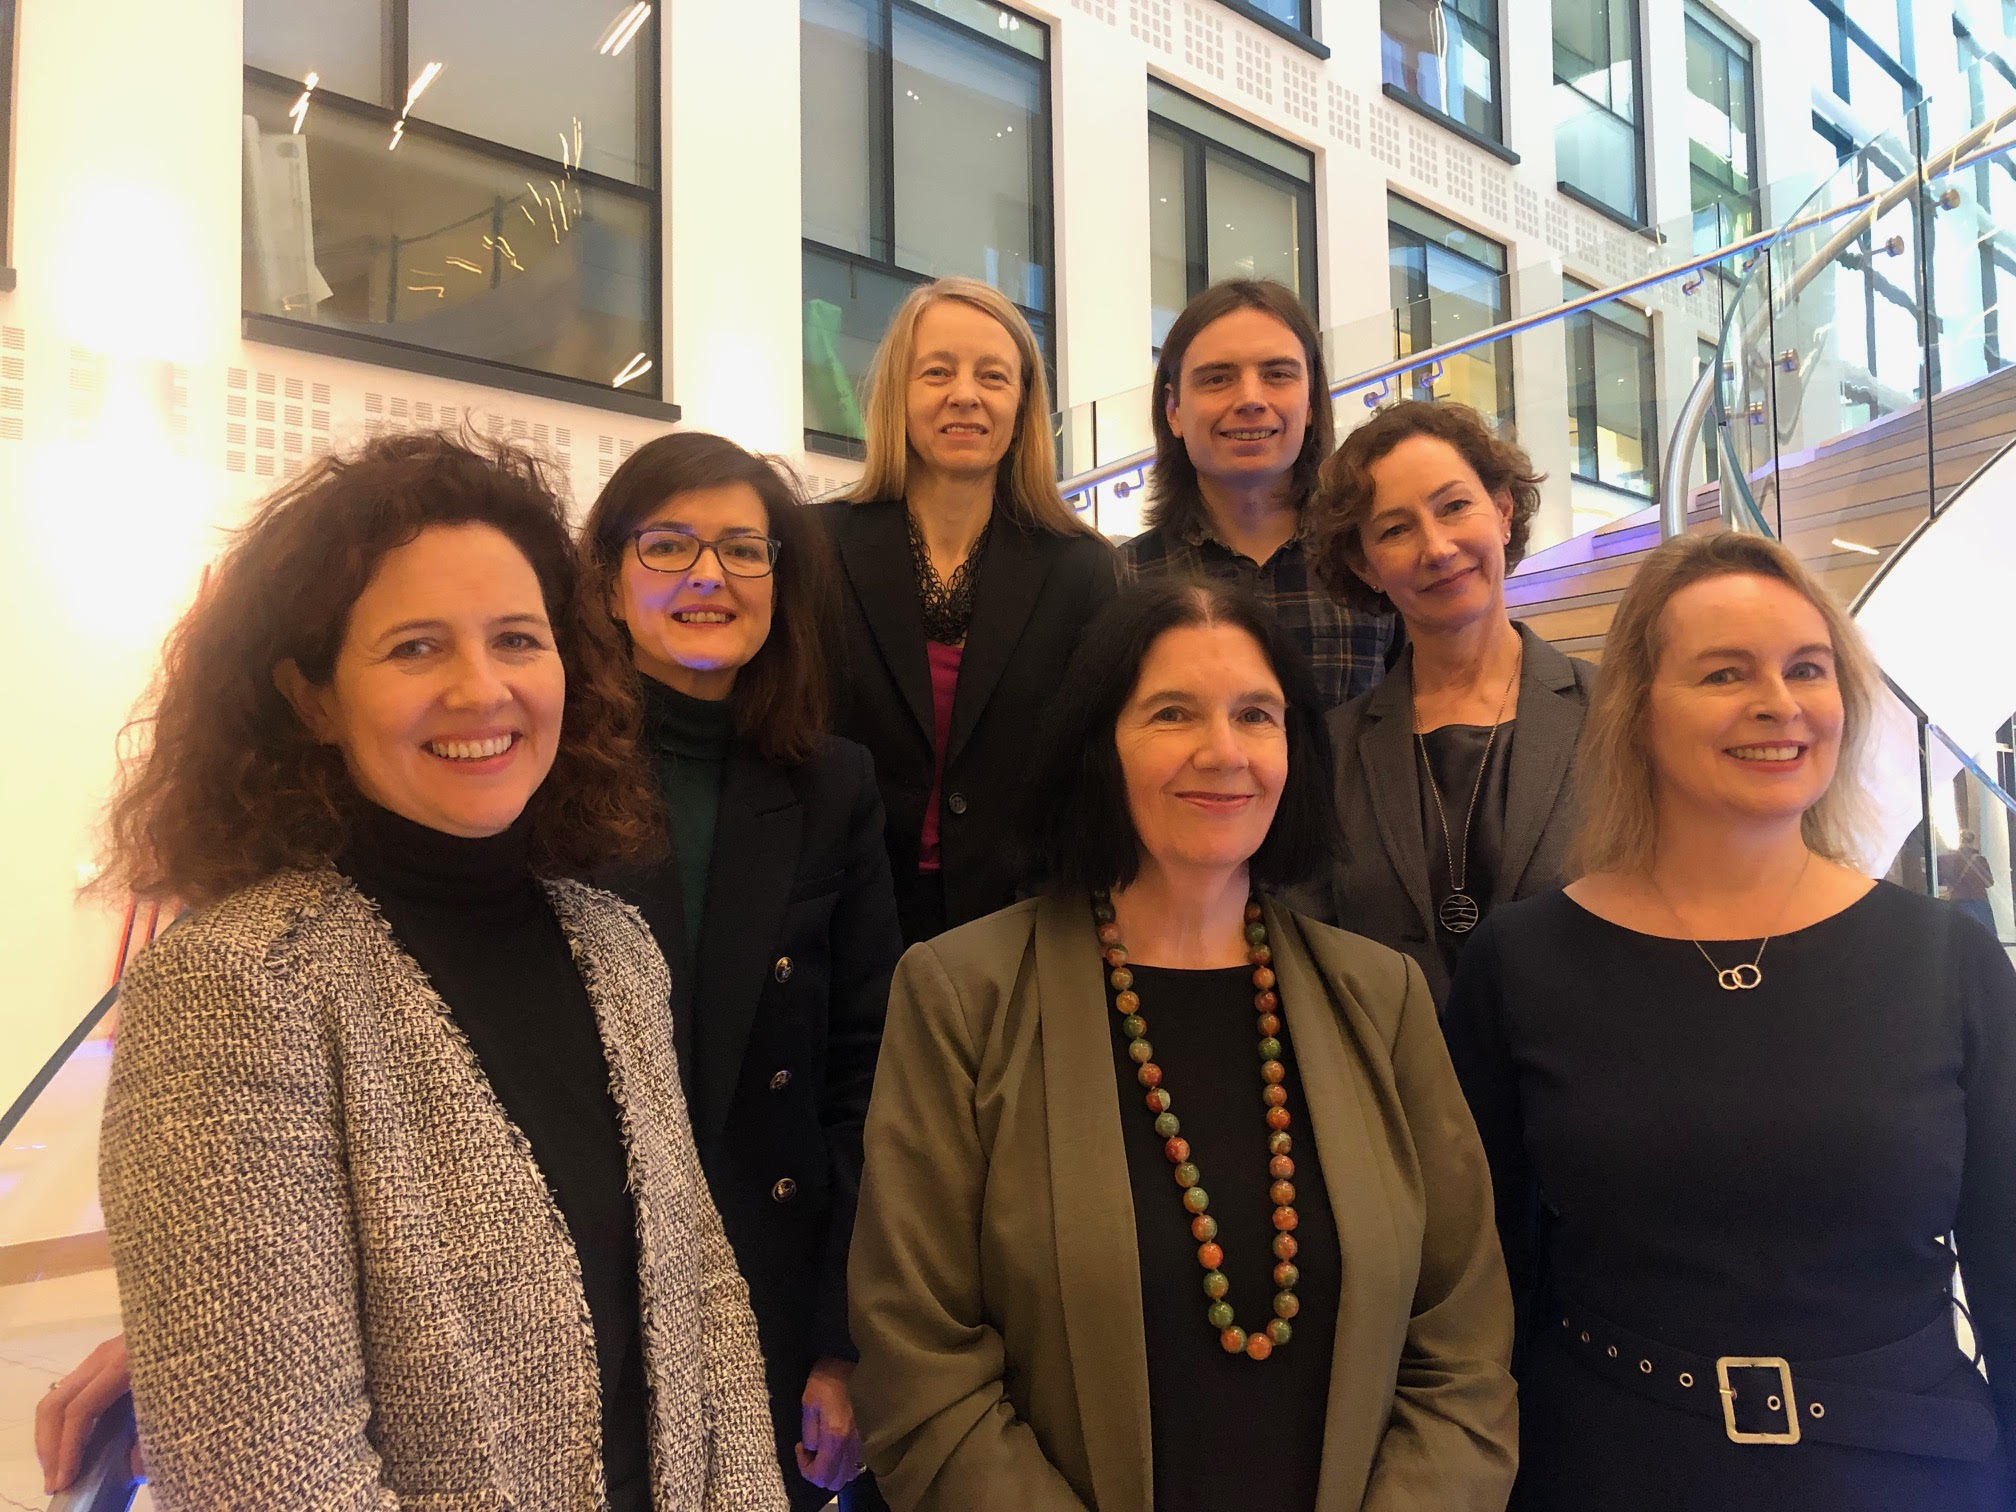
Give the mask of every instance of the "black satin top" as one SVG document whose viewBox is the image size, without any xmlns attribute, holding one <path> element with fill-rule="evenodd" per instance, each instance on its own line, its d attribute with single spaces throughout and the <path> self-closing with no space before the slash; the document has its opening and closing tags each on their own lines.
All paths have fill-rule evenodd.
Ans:
<svg viewBox="0 0 2016 1512">
<path fill-rule="evenodd" d="M 1448 725 L 1417 737 L 1416 759 L 1422 829 L 1426 850 L 1435 944 L 1451 977 L 1468 934 L 1451 931 L 1438 917 L 1444 901 L 1455 889 L 1450 858 L 1464 881 L 1463 891 L 1477 904 L 1479 920 L 1493 908 L 1496 877 L 1505 851 L 1508 776 L 1516 719 L 1499 724 L 1494 741 L 1490 726 Z M 1442 802 L 1440 815 L 1426 773 L 1420 770 L 1423 748 Z M 1463 828 L 1475 789 L 1475 813 L 1470 825 L 1466 866 Z M 1488 764 L 1479 783 L 1479 768 L 1488 758 Z M 1446 847 L 1442 816 L 1447 815 Z"/>
<path fill-rule="evenodd" d="M 361 804 L 339 867 L 380 910 L 397 939 L 441 995 L 509 1118 L 524 1135 L 573 1238 L 593 1325 L 601 1390 L 603 1459 L 611 1512 L 639 1512 L 650 1507 L 647 1394 L 643 1369 L 635 1214 L 627 1188 L 626 1150 L 599 1028 L 567 940 L 529 863 L 530 821 L 524 817 L 502 834 L 477 840 L 447 835 L 370 804 Z"/>
</svg>

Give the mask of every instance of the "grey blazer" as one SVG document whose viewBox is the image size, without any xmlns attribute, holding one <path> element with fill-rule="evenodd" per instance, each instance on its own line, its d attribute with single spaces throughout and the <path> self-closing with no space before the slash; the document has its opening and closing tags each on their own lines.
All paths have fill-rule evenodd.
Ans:
<svg viewBox="0 0 2016 1512">
<path fill-rule="evenodd" d="M 1411 955 L 1421 967 L 1438 1006 L 1446 1000 L 1450 984 L 1435 938 L 1427 854 L 1420 818 L 1420 763 L 1412 733 L 1411 654 L 1377 687 L 1330 712 L 1328 723 L 1336 765 L 1336 797 L 1343 842 L 1326 897 L 1315 908 L 1320 917 Z M 1575 754 L 1597 669 L 1591 663 L 1569 658 L 1520 623 L 1524 654 L 1507 786 L 1506 846 L 1491 894 L 1496 906 L 1559 887 L 1572 832 Z"/>
<path fill-rule="evenodd" d="M 532 1157 L 438 995 L 356 887 L 332 870 L 280 873 L 179 924 L 140 957 L 126 979 L 101 1147 L 101 1191 L 127 1325 L 135 1404 L 154 1497 L 165 1508 L 334 1512 L 338 1509 L 592 1509 L 602 1506 L 599 1386 L 590 1318 L 569 1233 Z M 623 1127 L 637 1221 L 654 1501 L 658 1512 L 785 1509 L 753 1317 L 695 1155 L 671 1045 L 664 960 L 636 912 L 581 883 L 551 883 L 548 890 L 597 1016 Z"/>
<path fill-rule="evenodd" d="M 853 1334 L 861 1355 L 852 1390 L 870 1464 L 896 1512 L 1150 1512 L 1155 1507 L 1147 1361 L 1135 1221 L 1099 953 L 1087 899 L 1048 896 L 1018 904 L 911 948 L 896 971 L 867 1131 L 864 1178 L 849 1271 Z M 1267 926 L 1342 1250 L 1343 1274 L 1315 1512 L 1503 1512 L 1516 1463 L 1516 1407 L 1508 1368 L 1513 1318 L 1483 1154 L 1419 972 L 1402 955 L 1268 904 Z"/>
</svg>

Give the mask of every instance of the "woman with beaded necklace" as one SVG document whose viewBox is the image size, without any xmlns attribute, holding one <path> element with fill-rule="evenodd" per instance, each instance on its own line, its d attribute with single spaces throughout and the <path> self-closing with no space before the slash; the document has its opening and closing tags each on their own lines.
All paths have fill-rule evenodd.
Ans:
<svg viewBox="0 0 2016 1512">
<path fill-rule="evenodd" d="M 1269 897 L 1322 864 L 1334 830 L 1322 713 L 1310 674 L 1270 616 L 1225 584 L 1158 581 L 1129 589 L 1089 625 L 1032 759 L 1026 834 L 1045 892 L 909 950 L 892 986 L 850 1268 L 857 1410 L 869 1460 L 894 1508 L 972 1512 L 1178 1512 L 1235 1506 L 1250 1512 L 1501 1512 L 1514 1470 L 1510 1298 L 1495 1237 L 1483 1153 L 1454 1079 L 1421 970 L 1402 954 L 1294 914 Z"/>
<path fill-rule="evenodd" d="M 842 625 L 834 653 L 834 732 L 872 751 L 887 813 L 887 839 L 904 941 L 920 940 L 1010 903 L 1019 880 L 1006 858 L 1030 715 L 1052 696 L 1083 625 L 1115 589 L 1115 553 L 1058 496 L 1042 355 L 1027 322 L 1007 299 L 985 283 L 952 277 L 920 288 L 897 310 L 869 374 L 866 471 L 848 500 L 823 506 L 843 564 Z"/>
</svg>

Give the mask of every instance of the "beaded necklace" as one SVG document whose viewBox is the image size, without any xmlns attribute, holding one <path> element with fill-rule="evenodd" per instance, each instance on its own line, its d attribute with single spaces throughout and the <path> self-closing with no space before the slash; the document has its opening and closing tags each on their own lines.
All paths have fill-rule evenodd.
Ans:
<svg viewBox="0 0 2016 1512">
<path fill-rule="evenodd" d="M 1196 1240 L 1209 1321 L 1226 1352 L 1263 1360 L 1292 1337 L 1291 1319 L 1300 1311 L 1294 1289 L 1300 1274 L 1293 1262 L 1298 1250 L 1292 1146 L 1281 1041 L 1281 1007 L 1261 905 L 1250 899 L 1244 911 L 1244 932 L 1253 973 L 1261 1076 L 1274 1229 L 1273 1318 L 1250 1334 L 1235 1325 L 1216 1222 L 1208 1213 L 1209 1199 L 1175 1113 L 1161 1066 L 1157 1066 L 1109 893 L 1093 894 L 1093 916 L 1129 1055 L 1169 1162 Z"/>
</svg>

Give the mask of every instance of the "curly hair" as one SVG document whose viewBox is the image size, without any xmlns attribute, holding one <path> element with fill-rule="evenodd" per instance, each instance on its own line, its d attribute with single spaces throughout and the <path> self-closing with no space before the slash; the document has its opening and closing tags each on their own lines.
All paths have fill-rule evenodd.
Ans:
<svg viewBox="0 0 2016 1512">
<path fill-rule="evenodd" d="M 1453 401 L 1405 400 L 1383 406 L 1348 436 L 1320 469 L 1311 515 L 1317 577 L 1350 607 L 1392 613 L 1395 608 L 1388 596 L 1366 583 L 1355 569 L 1366 566 L 1360 529 L 1372 514 L 1376 490 L 1370 469 L 1404 442 L 1419 435 L 1439 439 L 1455 449 L 1491 495 L 1508 494 L 1512 502 L 1511 531 L 1504 558 L 1508 574 L 1525 556 L 1545 474 L 1538 474 L 1526 452 L 1513 441 L 1498 438 L 1475 408 Z"/>
<path fill-rule="evenodd" d="M 170 634 L 153 687 L 124 733 L 127 753 L 108 816 L 105 879 L 141 894 L 204 905 L 281 870 L 328 865 L 346 846 L 356 794 L 338 751 L 312 736 L 276 687 L 275 669 L 291 659 L 312 685 L 328 684 L 356 602 L 386 555 L 435 525 L 487 524 L 522 551 L 537 577 L 566 679 L 561 740 L 551 771 L 531 801 L 533 864 L 543 874 L 584 874 L 608 862 L 646 857 L 660 844 L 657 795 L 636 747 L 639 715 L 622 646 L 573 549 L 566 517 L 536 458 L 508 446 L 429 432 L 376 438 L 354 452 L 323 458 L 266 499 L 217 561 L 202 594 Z"/>
<path fill-rule="evenodd" d="M 581 530 L 580 549 L 601 601 L 610 604 L 632 547 L 632 536 L 667 499 L 681 493 L 741 483 L 751 487 L 764 507 L 770 534 L 782 544 L 774 569 L 774 620 L 769 636 L 737 678 L 730 698 L 739 737 L 768 759 L 787 766 L 801 764 L 818 750 L 829 720 L 828 659 L 823 636 L 837 612 L 837 569 L 820 520 L 804 503 L 798 486 L 778 461 L 748 452 L 728 439 L 702 431 L 664 435 L 642 445 L 616 469 L 592 507 Z"/>
</svg>

